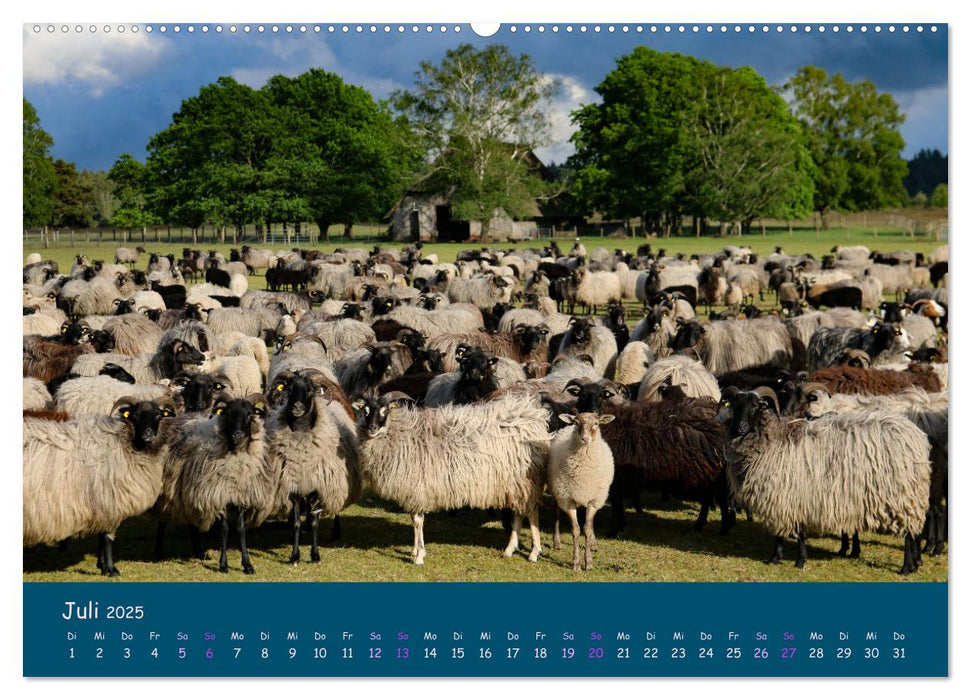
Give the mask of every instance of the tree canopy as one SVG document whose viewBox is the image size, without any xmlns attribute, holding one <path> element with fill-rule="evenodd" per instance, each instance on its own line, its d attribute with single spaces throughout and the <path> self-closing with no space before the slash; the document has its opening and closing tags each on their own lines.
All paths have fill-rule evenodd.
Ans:
<svg viewBox="0 0 971 700">
<path fill-rule="evenodd" d="M 728 69 L 688 56 L 639 47 L 617 61 L 617 67 L 595 88 L 602 102 L 584 106 L 572 115 L 578 128 L 573 137 L 577 150 L 569 162 L 575 172 L 574 201 L 580 206 L 623 218 L 640 217 L 653 229 L 676 224 L 685 215 L 746 223 L 759 216 L 798 216 L 809 212 L 812 162 L 804 146 L 798 122 L 792 118 L 785 104 L 752 68 Z"/>
<path fill-rule="evenodd" d="M 23 102 L 23 226 L 42 226 L 51 223 L 51 218 L 55 205 L 54 195 L 57 185 L 57 173 L 49 152 L 54 142 L 49 134 L 41 128 L 39 116 L 31 103 L 24 97 Z"/>
<path fill-rule="evenodd" d="M 489 221 L 498 209 L 515 218 L 527 216 L 535 198 L 550 195 L 549 187 L 529 166 L 526 156 L 530 151 L 549 142 L 549 123 L 546 110 L 559 85 L 538 71 L 529 55 L 514 56 L 504 45 L 491 45 L 479 51 L 468 43 L 447 51 L 441 63 L 421 62 L 413 90 L 396 92 L 393 99 L 395 107 L 403 114 L 418 137 L 426 160 L 426 166 L 421 174 L 423 187 L 433 190 L 448 190 L 452 211 L 458 218 L 482 221 L 486 236 Z"/>
<path fill-rule="evenodd" d="M 860 210 L 899 205 L 907 198 L 902 179 L 907 173 L 907 164 L 900 156 L 905 144 L 899 129 L 905 118 L 891 94 L 878 92 L 871 81 L 848 82 L 838 73 L 829 76 L 824 69 L 805 65 L 784 87 L 791 95 L 791 107 L 803 125 L 812 159 L 816 166 L 814 178 L 815 191 L 813 208 L 822 215 L 833 209 Z"/>
<path fill-rule="evenodd" d="M 927 195 L 931 194 L 937 186 L 948 182 L 948 157 L 944 155 L 937 149 L 921 149 L 917 154 L 907 162 L 908 171 L 903 181 L 908 193 L 913 197 L 920 191 Z"/>
<path fill-rule="evenodd" d="M 332 223 L 352 223 L 363 218 L 379 218 L 393 202 L 414 164 L 403 125 L 394 121 L 388 107 L 373 100 L 367 91 L 344 83 L 338 76 L 316 68 L 294 78 L 276 75 L 257 91 L 226 76 L 202 88 L 197 96 L 186 99 L 168 127 L 150 140 L 144 183 L 150 208 L 163 219 L 195 227 L 206 221 L 219 225 L 242 227 L 246 223 L 317 221 L 323 232 Z"/>
</svg>

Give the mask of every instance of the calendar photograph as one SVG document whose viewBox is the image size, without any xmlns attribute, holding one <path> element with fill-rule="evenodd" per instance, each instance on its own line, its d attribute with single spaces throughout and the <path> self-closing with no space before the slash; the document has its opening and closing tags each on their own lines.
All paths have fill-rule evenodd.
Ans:
<svg viewBox="0 0 971 700">
<path fill-rule="evenodd" d="M 25 662 L 25 675 L 173 674 L 338 675 L 656 675 L 757 675 L 760 667 L 778 675 L 946 675 L 948 550 L 948 24 L 363 24 L 209 23 L 23 25 L 23 581 L 26 600 L 57 606 L 52 625 L 71 652 L 50 668 Z M 837 657 L 835 627 L 786 667 L 786 648 L 755 646 L 719 632 L 716 660 L 680 666 L 665 643 L 613 648 L 640 592 L 663 591 L 663 607 L 697 606 L 701 592 L 759 608 L 761 597 L 803 591 L 807 624 L 876 601 L 906 609 L 917 627 L 880 627 L 879 642 Z M 338 590 L 370 599 L 374 627 L 323 631 L 274 630 L 194 627 L 184 666 L 151 637 L 156 659 L 71 666 L 97 623 L 141 624 L 132 590 L 196 604 L 200 618 Z M 466 610 L 483 624 L 517 600 L 549 599 L 572 609 L 586 589 L 618 602 L 566 655 L 566 627 L 547 648 L 535 630 L 493 630 L 504 641 L 482 655 L 480 630 L 377 629 L 400 595 L 430 609 Z M 236 654 L 266 633 L 266 669 L 233 667 L 228 633 L 240 634 Z M 921 629 L 936 640 L 910 663 L 896 640 Z M 522 666 L 506 653 L 513 634 L 524 634 Z M 690 627 L 689 657 L 708 631 Z"/>
</svg>

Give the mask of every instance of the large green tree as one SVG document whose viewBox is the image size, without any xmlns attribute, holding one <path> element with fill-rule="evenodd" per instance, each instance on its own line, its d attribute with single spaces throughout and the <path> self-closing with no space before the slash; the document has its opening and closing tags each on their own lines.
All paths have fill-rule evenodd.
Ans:
<svg viewBox="0 0 971 700">
<path fill-rule="evenodd" d="M 549 142 L 548 104 L 558 91 L 558 83 L 540 73 L 529 54 L 514 55 L 505 45 L 490 45 L 479 51 L 469 43 L 447 51 L 440 63 L 421 62 L 413 89 L 396 93 L 393 98 L 396 109 L 406 116 L 426 155 L 426 166 L 421 174 L 424 188 L 448 192 L 453 212 L 457 218 L 483 221 L 483 237 L 488 235 L 489 221 L 499 209 L 515 219 L 529 214 L 535 198 L 551 195 L 550 189 L 530 166 L 526 156 L 532 150 Z"/>
<path fill-rule="evenodd" d="M 380 219 L 392 205 L 419 164 L 420 151 L 414 147 L 405 124 L 395 121 L 387 105 L 376 101 L 362 88 L 344 83 L 340 76 L 318 69 L 312 69 L 294 78 L 278 75 L 271 78 L 263 89 L 282 122 L 275 158 L 270 162 L 276 177 L 305 202 L 312 218 L 324 233 L 331 223 L 342 223 L 349 228 L 355 221 Z"/>
<path fill-rule="evenodd" d="M 907 164 L 900 156 L 905 144 L 899 129 L 905 118 L 891 94 L 879 92 L 871 81 L 848 82 L 839 72 L 832 75 L 815 66 L 804 66 L 784 87 L 791 96 L 792 109 L 803 125 L 807 135 L 807 144 L 816 167 L 814 208 L 824 218 L 833 209 L 862 210 L 897 205 L 907 198 L 902 179 L 907 174 Z"/>
<path fill-rule="evenodd" d="M 92 192 L 80 176 L 73 162 L 67 162 L 58 158 L 54 163 L 57 184 L 54 195 L 54 204 L 51 215 L 51 224 L 56 227 L 77 228 L 86 228 L 90 226 L 93 220 L 92 203 Z"/>
<path fill-rule="evenodd" d="M 579 207 L 626 219 L 640 216 L 647 229 L 671 231 L 686 213 L 700 221 L 710 218 L 747 225 L 754 217 L 808 213 L 811 202 L 811 162 L 802 141 L 801 125 L 790 114 L 785 104 L 754 70 L 725 68 L 688 56 L 640 47 L 618 60 L 616 68 L 595 88 L 602 101 L 584 106 L 572 115 L 578 129 L 572 138 L 577 150 L 570 162 L 575 171 L 574 198 Z"/>
<path fill-rule="evenodd" d="M 57 185 L 57 174 L 49 152 L 54 142 L 49 134 L 41 128 L 39 116 L 30 102 L 24 97 L 23 102 L 23 226 L 44 226 L 50 224 L 55 204 L 54 195 Z"/>
</svg>

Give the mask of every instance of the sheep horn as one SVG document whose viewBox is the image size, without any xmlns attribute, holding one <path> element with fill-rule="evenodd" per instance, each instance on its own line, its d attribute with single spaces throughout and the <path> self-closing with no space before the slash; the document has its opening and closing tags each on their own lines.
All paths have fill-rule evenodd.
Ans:
<svg viewBox="0 0 971 700">
<path fill-rule="evenodd" d="M 771 400 L 776 415 L 780 414 L 779 406 L 777 396 L 774 390 L 773 391 L 770 387 L 760 386 L 753 390 L 757 394 L 762 398 Z"/>
</svg>

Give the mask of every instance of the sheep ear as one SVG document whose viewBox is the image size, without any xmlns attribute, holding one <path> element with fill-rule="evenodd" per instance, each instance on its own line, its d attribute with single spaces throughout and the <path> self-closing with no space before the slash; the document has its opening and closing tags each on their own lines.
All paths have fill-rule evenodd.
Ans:
<svg viewBox="0 0 971 700">
<path fill-rule="evenodd" d="M 61 335 L 65 334 L 70 326 L 70 323 L 66 322 L 66 323 L 62 324 L 60 331 Z"/>
<path fill-rule="evenodd" d="M 575 416 L 567 413 L 563 413 L 558 415 L 559 420 L 563 423 L 569 425 L 573 425 L 575 422 Z"/>
<path fill-rule="evenodd" d="M 566 387 L 565 389 L 566 393 L 570 394 L 570 395 L 575 397 L 579 395 L 580 391 L 580 385 L 574 384 Z"/>
<path fill-rule="evenodd" d="M 599 424 L 604 425 L 608 424 L 614 420 L 615 420 L 616 416 L 611 414 L 607 414 L 603 415 L 600 415 L 598 419 Z"/>
<path fill-rule="evenodd" d="M 358 399 L 351 404 L 352 407 L 356 412 L 361 410 L 365 407 L 366 403 L 364 399 Z"/>
<path fill-rule="evenodd" d="M 499 357 L 493 357 L 488 360 L 488 364 L 491 366 L 495 366 L 499 361 Z"/>
<path fill-rule="evenodd" d="M 265 400 L 261 398 L 256 400 L 253 404 L 254 408 L 254 412 L 261 417 L 265 417 L 267 413 L 267 406 Z"/>
</svg>

